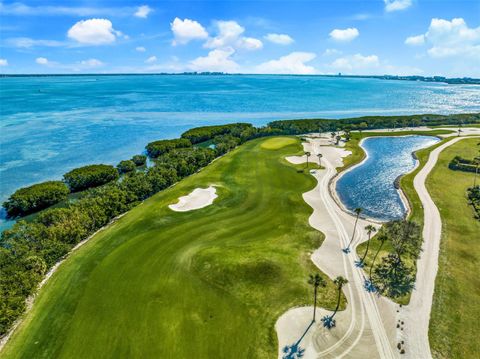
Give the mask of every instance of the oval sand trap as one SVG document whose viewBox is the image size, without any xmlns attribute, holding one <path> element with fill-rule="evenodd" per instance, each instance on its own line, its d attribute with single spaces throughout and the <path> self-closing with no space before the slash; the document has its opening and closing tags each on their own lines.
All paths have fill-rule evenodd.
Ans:
<svg viewBox="0 0 480 359">
<path fill-rule="evenodd" d="M 213 203 L 214 199 L 218 197 L 216 193 L 216 187 L 210 186 L 205 189 L 201 188 L 197 188 L 189 194 L 185 196 L 180 197 L 178 203 L 169 205 L 169 208 L 174 211 L 180 212 L 184 212 L 193 210 L 203 208 Z"/>
<path fill-rule="evenodd" d="M 287 137 L 279 137 L 275 138 L 272 138 L 264 141 L 261 145 L 262 149 L 276 150 L 296 143 L 297 141 L 296 139 Z"/>
</svg>

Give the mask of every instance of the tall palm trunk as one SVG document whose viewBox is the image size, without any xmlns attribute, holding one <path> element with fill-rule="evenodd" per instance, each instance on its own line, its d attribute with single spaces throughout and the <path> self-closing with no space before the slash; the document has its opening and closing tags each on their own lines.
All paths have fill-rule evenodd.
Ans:
<svg viewBox="0 0 480 359">
<path fill-rule="evenodd" d="M 339 287 L 338 291 L 337 304 L 333 314 L 332 314 L 331 318 L 333 318 L 337 312 L 339 308 L 340 304 L 341 294 L 342 287 Z"/>
<path fill-rule="evenodd" d="M 351 244 L 353 241 L 356 230 L 357 223 L 359 218 L 360 213 L 357 213 L 356 219 L 354 225 L 354 230 L 353 228 L 352 236 L 347 248 L 350 248 Z"/>
<path fill-rule="evenodd" d="M 315 286 L 314 289 L 314 305 L 313 320 L 315 323 L 316 315 L 316 311 L 317 295 L 317 286 Z"/>
<path fill-rule="evenodd" d="M 372 272 L 373 268 L 377 257 L 382 247 L 383 247 L 384 241 L 382 241 L 380 246 L 377 251 L 375 255 L 369 271 L 369 277 L 371 280 Z"/>
<path fill-rule="evenodd" d="M 363 256 L 361 259 L 361 263 L 364 263 L 366 257 L 369 250 L 370 236 L 370 234 L 367 242 L 367 246 Z"/>
</svg>

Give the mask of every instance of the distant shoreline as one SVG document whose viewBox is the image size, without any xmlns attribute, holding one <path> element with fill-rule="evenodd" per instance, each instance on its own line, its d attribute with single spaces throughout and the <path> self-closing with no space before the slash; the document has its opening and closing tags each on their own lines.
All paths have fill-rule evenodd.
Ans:
<svg viewBox="0 0 480 359">
<path fill-rule="evenodd" d="M 17 77 L 71 77 L 94 76 L 293 76 L 314 77 L 337 78 L 345 78 L 374 79 L 385 80 L 408 81 L 426 82 L 452 84 L 469 85 L 480 85 L 480 79 L 467 77 L 449 78 L 441 76 L 430 76 L 428 77 L 411 75 L 413 76 L 379 75 L 346 75 L 340 74 L 336 75 L 332 74 L 312 75 L 284 74 L 265 74 L 233 73 L 211 72 L 184 72 L 182 73 L 96 73 L 74 74 L 0 74 L 0 78 Z"/>
</svg>

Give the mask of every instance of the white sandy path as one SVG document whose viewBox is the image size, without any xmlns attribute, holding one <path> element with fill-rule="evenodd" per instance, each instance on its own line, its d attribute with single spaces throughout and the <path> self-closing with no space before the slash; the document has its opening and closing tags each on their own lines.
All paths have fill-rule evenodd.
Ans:
<svg viewBox="0 0 480 359">
<path fill-rule="evenodd" d="M 206 189 L 200 188 L 196 188 L 189 194 L 185 196 L 180 197 L 178 203 L 169 205 L 169 208 L 174 211 L 180 212 L 184 212 L 199 209 L 211 205 L 218 196 L 216 193 L 216 189 L 214 186 L 210 186 Z"/>
<path fill-rule="evenodd" d="M 401 320 L 405 321 L 404 337 L 407 344 L 405 358 L 417 359 L 419 358 L 426 359 L 432 357 L 428 338 L 428 331 L 435 281 L 438 268 L 438 262 L 439 250 L 442 232 L 442 226 L 441 217 L 437 207 L 431 198 L 425 185 L 425 181 L 437 162 L 440 153 L 446 148 L 461 140 L 473 137 L 459 137 L 449 141 L 433 150 L 430 154 L 427 162 L 414 179 L 414 187 L 418 194 L 422 203 L 424 210 L 423 251 L 420 258 L 417 262 L 417 271 L 415 289 L 412 293 L 411 299 L 409 305 L 402 308 L 400 315 Z"/>
<path fill-rule="evenodd" d="M 323 141 L 310 140 L 312 143 L 304 144 L 305 150 L 312 153 L 311 161 L 319 163 L 315 154 L 323 153 L 322 164 L 326 169 L 315 171 L 314 175 L 318 181 L 318 185 L 311 191 L 304 194 L 304 199 L 314 210 L 308 222 L 326 235 L 321 247 L 312 254 L 311 259 L 320 269 L 332 278 L 339 275 L 345 276 L 349 281 L 344 291 L 348 301 L 347 309 L 337 314 L 337 327 L 329 331 L 321 326 L 320 318 L 330 312 L 318 308 L 316 324 L 309 331 L 300 344 L 305 350 L 305 358 L 339 358 L 343 357 L 358 358 L 392 358 L 396 356 L 393 347 L 395 343 L 395 305 L 389 300 L 367 293 L 363 288 L 363 272 L 354 266 L 354 260 L 357 259 L 355 247 L 368 238 L 363 229 L 368 222 L 362 219 L 358 223 L 356 236 L 352 246 L 352 252 L 347 256 L 340 250 L 348 244 L 353 229 L 354 217 L 340 209 L 329 194 L 329 182 L 336 173 L 335 167 L 342 166 L 342 158 L 349 153 L 342 148 L 319 146 Z M 281 349 L 296 342 L 310 322 L 313 309 L 312 307 L 290 309 L 278 319 L 276 326 L 279 342 L 279 358 L 282 354 Z M 303 163 L 306 157 L 293 156 L 286 159 L 294 163 Z"/>
</svg>

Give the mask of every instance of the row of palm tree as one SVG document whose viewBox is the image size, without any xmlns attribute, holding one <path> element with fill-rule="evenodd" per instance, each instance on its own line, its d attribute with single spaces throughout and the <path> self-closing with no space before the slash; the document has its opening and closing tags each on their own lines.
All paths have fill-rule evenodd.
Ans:
<svg viewBox="0 0 480 359">
<path fill-rule="evenodd" d="M 311 152 L 306 151 L 305 154 L 306 158 L 307 162 L 306 160 L 306 166 L 308 170 L 309 167 L 309 157 L 311 156 Z M 323 156 L 323 155 L 319 153 L 318 155 L 317 153 L 318 160 L 319 158 L 319 164 L 321 168 L 321 160 Z"/>
<path fill-rule="evenodd" d="M 322 317 L 321 320 L 324 326 L 329 329 L 333 328 L 337 324 L 334 318 L 339 309 L 341 298 L 342 289 L 344 285 L 348 283 L 348 280 L 342 276 L 339 276 L 334 279 L 334 284 L 336 285 L 338 293 L 337 298 L 337 302 L 336 307 L 333 314 Z M 327 283 L 320 275 L 321 274 L 316 273 L 315 275 L 310 275 L 308 281 L 309 284 L 313 286 L 314 290 L 314 307 L 312 323 L 316 321 L 317 292 L 319 287 L 325 287 Z"/>
<path fill-rule="evenodd" d="M 369 250 L 370 241 L 372 233 L 374 233 L 376 232 L 376 228 L 372 225 L 370 224 L 366 226 L 365 229 L 367 231 L 368 237 L 366 249 L 361 259 L 355 262 L 355 263 L 357 267 L 363 268 L 365 264 L 365 260 Z"/>
<path fill-rule="evenodd" d="M 381 232 L 376 238 L 380 243 L 369 269 L 368 276 L 365 280 L 364 286 L 367 291 L 372 292 L 377 292 L 395 298 L 408 294 L 414 288 L 414 276 L 413 269 L 405 264 L 403 260 L 405 256 L 416 261 L 419 257 L 422 240 L 421 229 L 419 225 L 410 221 L 394 221 L 385 224 Z M 377 258 L 384 245 L 388 239 L 394 251 L 383 257 L 381 263 L 374 269 Z M 363 265 L 367 253 L 371 237 L 369 233 L 369 235 L 366 252 L 360 261 Z M 370 232 L 371 228 L 367 225 L 366 230 Z"/>
</svg>

